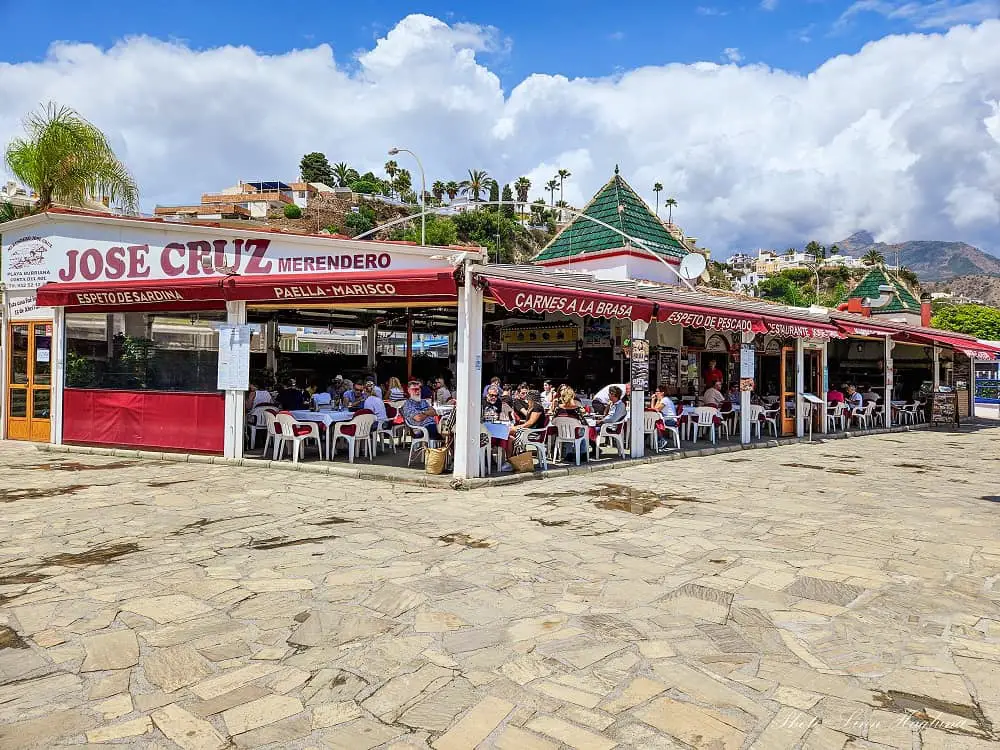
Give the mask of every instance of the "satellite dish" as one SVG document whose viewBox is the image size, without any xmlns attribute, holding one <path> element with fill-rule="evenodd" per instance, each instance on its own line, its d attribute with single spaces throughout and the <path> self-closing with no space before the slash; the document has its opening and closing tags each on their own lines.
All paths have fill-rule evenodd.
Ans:
<svg viewBox="0 0 1000 750">
<path fill-rule="evenodd" d="M 685 256 L 680 264 L 679 270 L 679 274 L 684 280 L 692 281 L 699 278 L 705 272 L 707 265 L 706 259 L 703 255 L 696 253 L 692 253 Z"/>
</svg>

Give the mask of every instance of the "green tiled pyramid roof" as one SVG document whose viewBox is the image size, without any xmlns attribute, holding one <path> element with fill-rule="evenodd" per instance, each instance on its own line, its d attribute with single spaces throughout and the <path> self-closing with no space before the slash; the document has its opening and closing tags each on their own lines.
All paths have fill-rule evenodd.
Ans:
<svg viewBox="0 0 1000 750">
<path fill-rule="evenodd" d="M 868 298 L 875 299 L 880 296 L 879 287 L 883 285 L 890 285 L 895 291 L 891 301 L 884 307 L 871 309 L 872 315 L 877 314 L 907 312 L 920 313 L 920 303 L 899 279 L 880 266 L 875 266 L 848 295 L 848 298 Z"/>
<path fill-rule="evenodd" d="M 616 167 L 615 174 L 590 201 L 582 213 L 603 222 L 642 242 L 652 250 L 665 257 L 680 258 L 689 253 L 668 231 L 647 205 L 619 174 Z M 581 216 L 577 216 L 556 235 L 534 260 L 539 261 L 552 260 L 623 247 L 628 243 L 621 235 Z"/>
</svg>

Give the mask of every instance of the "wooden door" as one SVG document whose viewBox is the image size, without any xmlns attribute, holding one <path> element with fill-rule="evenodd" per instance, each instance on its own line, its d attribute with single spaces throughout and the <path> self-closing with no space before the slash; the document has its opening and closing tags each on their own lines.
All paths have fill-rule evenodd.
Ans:
<svg viewBox="0 0 1000 750">
<path fill-rule="evenodd" d="M 50 419 L 51 397 L 51 358 L 52 322 L 25 321 L 9 323 L 7 368 L 8 386 L 7 419 L 7 435 L 8 439 L 42 442 L 49 442 L 51 438 Z"/>
<path fill-rule="evenodd" d="M 782 347 L 780 360 L 781 366 L 780 378 L 781 386 L 780 402 L 781 430 L 782 435 L 794 435 L 796 431 L 795 416 L 796 392 L 796 360 L 795 347 Z"/>
</svg>

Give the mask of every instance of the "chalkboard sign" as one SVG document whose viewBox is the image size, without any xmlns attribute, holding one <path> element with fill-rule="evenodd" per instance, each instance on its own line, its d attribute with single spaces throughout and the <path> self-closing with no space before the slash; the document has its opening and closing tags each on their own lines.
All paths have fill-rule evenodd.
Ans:
<svg viewBox="0 0 1000 750">
<path fill-rule="evenodd" d="M 679 353 L 677 349 L 673 348 L 666 348 L 660 347 L 658 354 L 658 358 L 657 375 L 659 383 L 671 387 L 677 387 L 679 384 Z"/>
<path fill-rule="evenodd" d="M 632 391 L 649 391 L 649 343 L 645 340 L 636 339 L 632 341 L 631 354 L 631 387 Z"/>
<path fill-rule="evenodd" d="M 957 403 L 957 394 L 953 392 L 945 393 L 934 392 L 930 396 L 930 423 L 953 423 L 958 425 L 959 421 Z"/>
</svg>

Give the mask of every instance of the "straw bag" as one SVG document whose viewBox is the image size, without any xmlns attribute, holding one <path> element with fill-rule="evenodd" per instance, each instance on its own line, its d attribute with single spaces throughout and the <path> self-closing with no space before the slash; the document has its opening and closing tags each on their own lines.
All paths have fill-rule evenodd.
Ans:
<svg viewBox="0 0 1000 750">
<path fill-rule="evenodd" d="M 425 469 L 427 474 L 441 475 L 444 471 L 447 463 L 447 459 L 449 451 L 447 447 L 441 448 L 428 448 L 424 448 L 425 458 Z"/>
<path fill-rule="evenodd" d="M 512 467 L 516 473 L 525 473 L 534 471 L 534 461 L 533 454 L 529 451 L 509 456 L 508 460 Z"/>
</svg>

